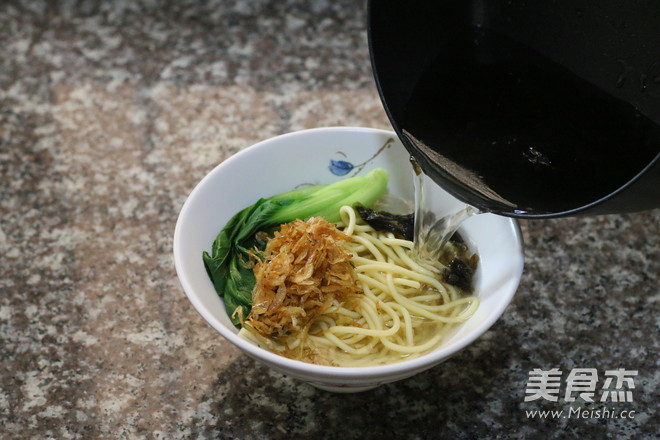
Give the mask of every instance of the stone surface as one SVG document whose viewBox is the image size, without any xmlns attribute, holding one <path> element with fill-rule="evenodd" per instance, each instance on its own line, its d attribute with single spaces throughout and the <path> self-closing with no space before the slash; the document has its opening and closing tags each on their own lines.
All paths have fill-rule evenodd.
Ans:
<svg viewBox="0 0 660 440">
<path fill-rule="evenodd" d="M 191 188 L 216 164 L 255 141 L 293 130 L 317 126 L 352 125 L 389 128 L 371 77 L 365 28 L 365 7 L 362 1 L 47 1 L 8 0 L 0 2 L 0 436 L 4 439 L 43 438 L 379 438 L 652 438 L 658 431 L 658 228 L 660 212 L 521 222 L 525 239 L 526 270 L 514 302 L 486 335 L 448 362 L 413 378 L 356 395 L 332 395 L 272 372 L 237 351 L 208 326 L 189 304 L 176 278 L 171 254 L 172 236 L 177 214 Z M 529 371 L 561 368 L 565 379 L 572 368 L 596 368 L 602 386 L 606 369 L 638 370 L 631 403 L 565 402 L 563 381 L 559 401 L 524 401 Z M 527 416 L 527 411 L 579 408 L 635 411 L 634 418 L 587 417 L 545 418 Z"/>
</svg>

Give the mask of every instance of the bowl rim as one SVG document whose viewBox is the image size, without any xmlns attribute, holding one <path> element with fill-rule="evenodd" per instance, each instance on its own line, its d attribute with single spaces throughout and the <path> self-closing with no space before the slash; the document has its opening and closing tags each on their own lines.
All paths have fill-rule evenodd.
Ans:
<svg viewBox="0 0 660 440">
<path fill-rule="evenodd" d="M 180 256 L 183 245 L 182 233 L 183 225 L 191 205 L 191 201 L 215 176 L 247 154 L 252 154 L 255 149 L 268 148 L 275 140 L 279 141 L 302 136 L 353 132 L 389 136 L 399 139 L 393 131 L 364 127 L 340 126 L 332 126 L 298 130 L 274 136 L 260 141 L 242 149 L 218 164 L 200 180 L 185 200 L 176 222 L 173 239 L 173 254 L 176 272 L 183 290 L 191 303 L 204 320 L 230 342 L 253 357 L 270 364 L 274 364 L 284 370 L 290 370 L 319 378 L 348 379 L 361 379 L 379 376 L 390 376 L 407 372 L 424 370 L 455 354 L 473 342 L 487 331 L 501 316 L 510 303 L 520 283 L 524 265 L 523 239 L 519 223 L 515 218 L 507 218 L 516 244 L 516 253 L 520 255 L 519 263 L 515 270 L 515 285 L 498 301 L 490 314 L 469 335 L 449 344 L 444 344 L 432 351 L 417 358 L 384 365 L 352 367 L 330 366 L 313 364 L 302 361 L 290 359 L 267 350 L 239 336 L 220 322 L 202 303 L 195 294 L 190 280 L 183 269 Z"/>
</svg>

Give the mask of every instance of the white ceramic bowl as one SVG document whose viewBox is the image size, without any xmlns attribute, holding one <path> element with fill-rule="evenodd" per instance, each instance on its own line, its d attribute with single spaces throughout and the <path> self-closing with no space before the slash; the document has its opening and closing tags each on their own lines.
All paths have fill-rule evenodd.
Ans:
<svg viewBox="0 0 660 440">
<path fill-rule="evenodd" d="M 385 366 L 346 368 L 314 365 L 281 357 L 239 337 L 226 312 L 222 299 L 216 293 L 202 262 L 202 251 L 209 251 L 217 234 L 236 212 L 264 197 L 291 190 L 304 184 L 326 184 L 358 173 L 363 174 L 376 167 L 386 168 L 390 175 L 388 192 L 412 200 L 413 184 L 409 156 L 393 132 L 366 128 L 333 127 L 305 130 L 283 135 L 263 141 L 241 151 L 214 168 L 192 191 L 181 210 L 174 233 L 174 257 L 178 277 L 189 299 L 203 318 L 225 338 L 255 359 L 284 374 L 327 390 L 342 392 L 356 392 L 406 378 L 432 367 L 454 355 L 484 333 L 501 315 L 517 290 L 523 267 L 522 239 L 516 220 L 488 214 L 478 215 L 467 220 L 459 230 L 480 257 L 475 291 L 482 302 L 475 315 L 457 328 L 439 348 L 419 358 Z M 434 205 L 450 210 L 463 205 L 434 184 L 434 188 L 428 195 Z M 348 171 L 345 176 L 336 175 Z"/>
</svg>

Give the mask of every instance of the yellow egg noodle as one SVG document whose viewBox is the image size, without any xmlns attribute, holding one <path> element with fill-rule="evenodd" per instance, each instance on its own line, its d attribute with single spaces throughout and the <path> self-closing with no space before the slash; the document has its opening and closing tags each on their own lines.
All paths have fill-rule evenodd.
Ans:
<svg viewBox="0 0 660 440">
<path fill-rule="evenodd" d="M 479 306 L 479 298 L 464 295 L 456 287 L 441 282 L 441 275 L 445 267 L 438 262 L 417 261 L 410 256 L 414 242 L 398 238 L 390 232 L 379 232 L 363 222 L 351 206 L 343 206 L 340 211 L 341 221 L 337 226 L 354 240 L 344 246 L 352 255 L 351 262 L 356 269 L 358 282 L 363 293 L 350 309 L 336 301 L 313 322 L 306 335 L 293 335 L 282 344 L 262 336 L 248 326 L 242 326 L 241 335 L 273 351 L 314 363 L 346 367 L 382 365 L 418 357 L 438 347 L 450 330 L 473 315 Z"/>
</svg>

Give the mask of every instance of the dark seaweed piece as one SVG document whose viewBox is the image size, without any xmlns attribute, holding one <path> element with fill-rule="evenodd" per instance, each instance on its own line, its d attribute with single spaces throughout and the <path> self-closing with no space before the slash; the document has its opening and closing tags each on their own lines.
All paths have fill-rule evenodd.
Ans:
<svg viewBox="0 0 660 440">
<path fill-rule="evenodd" d="M 362 219 L 372 227 L 379 231 L 390 232 L 403 237 L 407 240 L 413 241 L 414 231 L 414 214 L 398 215 L 383 211 L 374 210 L 366 207 L 360 204 L 355 204 L 355 208 Z"/>
<path fill-rule="evenodd" d="M 474 255 L 468 262 L 460 258 L 454 258 L 449 262 L 448 266 L 443 273 L 443 280 L 449 284 L 457 287 L 466 293 L 470 293 L 473 288 L 472 281 L 473 283 L 473 277 L 476 266 L 476 259 Z"/>
<path fill-rule="evenodd" d="M 461 234 L 457 231 L 449 238 L 449 241 L 453 243 L 458 245 L 462 245 L 466 246 L 465 240 L 463 238 Z"/>
</svg>

